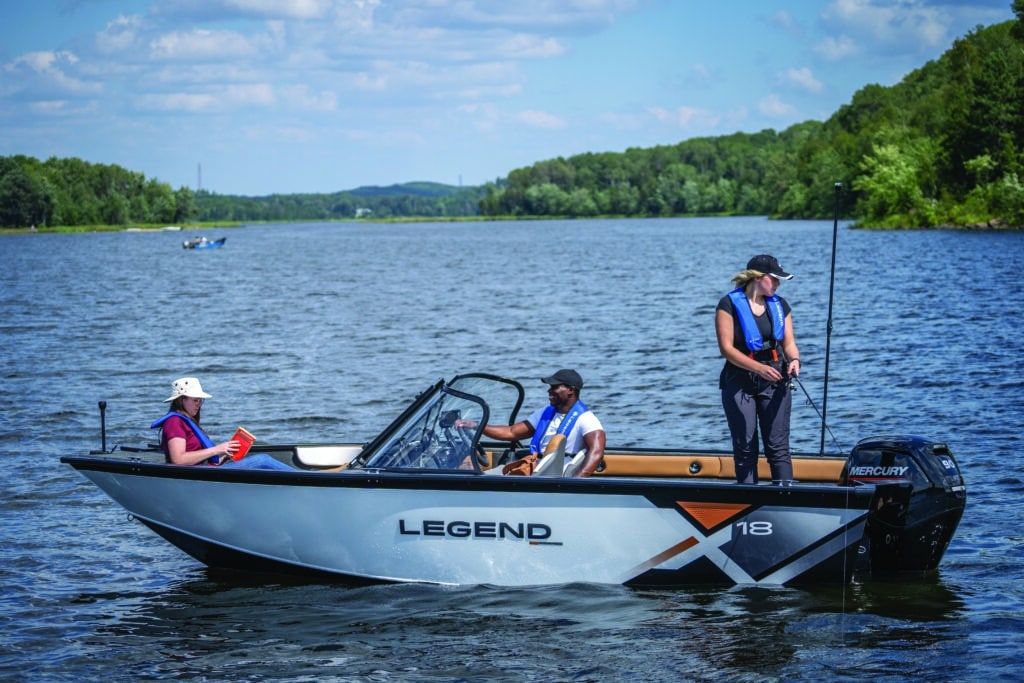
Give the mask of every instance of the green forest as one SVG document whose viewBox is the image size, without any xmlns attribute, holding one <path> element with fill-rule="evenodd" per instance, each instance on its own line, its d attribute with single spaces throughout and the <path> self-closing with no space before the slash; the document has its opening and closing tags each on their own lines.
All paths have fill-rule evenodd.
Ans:
<svg viewBox="0 0 1024 683">
<path fill-rule="evenodd" d="M 825 122 L 807 121 L 784 130 L 693 139 L 675 145 L 552 159 L 510 172 L 505 187 L 491 190 L 482 205 L 483 213 L 492 216 L 551 216 L 751 214 L 785 218 L 823 218 L 834 214 L 834 183 L 842 183 L 840 214 L 869 227 L 989 226 L 1018 227 L 1024 226 L 1024 0 L 1016 0 L 1013 6 L 1019 20 L 977 29 L 958 41 L 939 59 L 929 62 L 892 87 L 867 85 Z"/>
<path fill-rule="evenodd" d="M 321 194 L 289 194 L 249 197 L 178 188 L 115 165 L 91 164 L 75 158 L 40 161 L 27 156 L 0 157 L 0 227 L 173 225 L 193 223 L 407 218 L 669 216 L 710 215 L 766 215 L 778 218 L 820 218 L 833 216 L 836 182 L 842 183 L 840 214 L 870 228 L 911 228 L 940 226 L 1018 228 L 1024 227 L 1024 0 L 1013 0 L 1017 20 L 975 29 L 955 42 L 943 56 L 915 70 L 894 86 L 866 85 L 826 121 L 805 121 L 783 130 L 689 139 L 674 145 L 614 152 L 597 152 L 540 161 L 487 185 L 463 188 L 433 183 L 414 183 Z"/>
<path fill-rule="evenodd" d="M 311 220 L 333 220 L 359 218 L 383 220 L 395 218 L 455 218 L 481 215 L 480 202 L 488 194 L 485 188 L 478 186 L 464 188 L 435 183 L 420 182 L 382 187 L 371 186 L 329 194 L 281 194 L 264 197 L 250 197 L 218 194 L 202 191 L 196 194 L 197 219 L 204 222 L 239 221 L 243 222 Z"/>
</svg>

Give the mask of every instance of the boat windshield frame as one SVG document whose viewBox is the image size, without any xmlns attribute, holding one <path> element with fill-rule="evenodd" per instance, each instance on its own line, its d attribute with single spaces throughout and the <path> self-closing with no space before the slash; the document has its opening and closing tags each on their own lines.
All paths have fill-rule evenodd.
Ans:
<svg viewBox="0 0 1024 683">
<path fill-rule="evenodd" d="M 409 472 L 431 472 L 483 474 L 482 466 L 489 461 L 480 443 L 484 425 L 488 424 L 493 414 L 491 402 L 497 407 L 496 419 L 515 420 L 525 394 L 519 382 L 481 373 L 458 375 L 446 384 L 439 382 L 421 396 L 366 449 L 360 468 L 366 470 Z"/>
</svg>

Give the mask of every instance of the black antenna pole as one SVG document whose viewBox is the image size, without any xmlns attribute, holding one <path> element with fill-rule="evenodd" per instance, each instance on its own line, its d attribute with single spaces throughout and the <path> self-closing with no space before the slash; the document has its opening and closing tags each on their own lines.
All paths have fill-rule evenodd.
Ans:
<svg viewBox="0 0 1024 683">
<path fill-rule="evenodd" d="M 829 373 L 830 344 L 833 325 L 832 313 L 833 309 L 836 253 L 839 211 L 839 200 L 842 184 L 837 181 L 834 185 L 835 197 L 834 221 L 832 247 L 828 312 L 826 334 L 825 366 L 824 371 L 824 385 L 821 416 L 822 420 L 820 439 L 820 455 L 824 455 L 826 429 L 827 401 Z"/>
<path fill-rule="evenodd" d="M 101 424 L 101 443 L 102 453 L 106 454 L 106 440 L 105 417 L 105 411 L 107 406 L 106 402 L 101 400 L 98 404 L 100 410 Z"/>
</svg>

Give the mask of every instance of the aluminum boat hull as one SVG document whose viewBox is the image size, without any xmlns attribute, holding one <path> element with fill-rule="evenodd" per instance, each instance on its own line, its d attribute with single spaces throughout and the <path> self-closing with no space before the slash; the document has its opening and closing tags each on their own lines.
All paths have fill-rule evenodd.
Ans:
<svg viewBox="0 0 1024 683">
<path fill-rule="evenodd" d="M 694 585 L 781 585 L 848 582 L 862 565 L 873 574 L 927 571 L 936 568 L 955 532 L 966 502 L 966 489 L 958 466 L 947 445 L 917 436 L 880 436 L 860 440 L 848 456 L 793 456 L 793 481 L 737 485 L 732 457 L 723 452 L 650 449 L 605 449 L 593 477 L 574 477 L 582 453 L 569 458 L 555 446 L 526 475 L 523 444 L 482 439 L 485 424 L 515 424 L 526 392 L 518 381 L 473 372 L 438 382 L 417 396 L 395 420 L 367 444 L 256 444 L 255 449 L 292 466 L 292 471 L 169 465 L 156 447 L 108 452 L 101 410 L 102 450 L 85 457 L 62 458 L 129 512 L 167 540 L 210 567 L 244 571 L 324 575 L 355 582 L 425 582 L 450 585 L 526 586 L 583 582 L 653 586 Z"/>
<path fill-rule="evenodd" d="M 63 458 L 137 519 L 189 554 L 213 568 L 326 575 L 357 582 L 425 582 L 441 584 L 541 585 L 580 582 L 639 585 L 748 584 L 779 585 L 849 581 L 875 489 L 871 486 L 810 485 L 793 487 L 745 486 L 725 482 L 524 478 L 351 472 L 279 472 L 180 467 L 103 458 Z"/>
</svg>

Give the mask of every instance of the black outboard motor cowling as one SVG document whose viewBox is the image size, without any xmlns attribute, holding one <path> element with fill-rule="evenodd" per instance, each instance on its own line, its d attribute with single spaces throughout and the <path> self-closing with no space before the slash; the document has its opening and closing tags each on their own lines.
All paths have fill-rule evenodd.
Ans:
<svg viewBox="0 0 1024 683">
<path fill-rule="evenodd" d="M 841 482 L 845 485 L 857 482 L 876 485 L 876 494 L 866 527 L 865 538 L 872 573 L 931 570 L 938 566 L 956 530 L 966 505 L 966 488 L 956 461 L 946 445 L 915 436 L 882 436 L 862 440 L 854 447 L 841 475 Z"/>
</svg>

